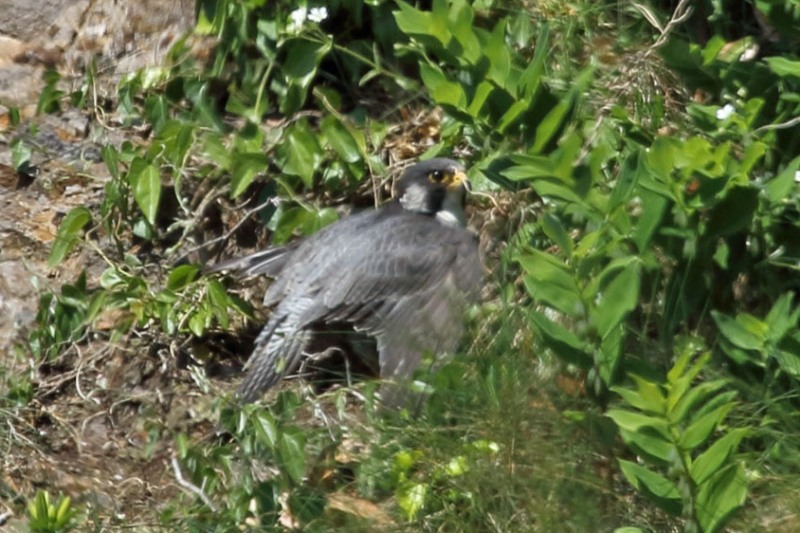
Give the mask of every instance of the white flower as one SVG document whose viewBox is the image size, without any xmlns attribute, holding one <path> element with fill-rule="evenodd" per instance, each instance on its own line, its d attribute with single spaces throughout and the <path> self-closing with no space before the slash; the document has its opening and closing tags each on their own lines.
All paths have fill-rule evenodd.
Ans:
<svg viewBox="0 0 800 533">
<path fill-rule="evenodd" d="M 746 62 L 751 61 L 757 58 L 759 51 L 759 44 L 755 43 L 745 49 L 740 56 L 739 60 L 742 62 Z"/>
<path fill-rule="evenodd" d="M 318 23 L 322 22 L 324 20 L 328 17 L 328 10 L 324 7 L 315 7 L 310 10 L 308 15 L 308 19 L 313 22 Z"/>
<path fill-rule="evenodd" d="M 794 180 L 796 183 L 800 183 L 800 170 L 796 171 L 795 172 L 794 176 Z"/>
<path fill-rule="evenodd" d="M 291 20 L 290 24 L 287 26 L 287 30 L 292 31 L 299 31 L 306 19 L 308 14 L 308 10 L 304 7 L 293 10 L 289 16 Z"/>
<path fill-rule="evenodd" d="M 735 113 L 735 109 L 733 105 L 727 104 L 721 108 L 716 111 L 716 118 L 721 121 L 726 120 Z"/>
</svg>

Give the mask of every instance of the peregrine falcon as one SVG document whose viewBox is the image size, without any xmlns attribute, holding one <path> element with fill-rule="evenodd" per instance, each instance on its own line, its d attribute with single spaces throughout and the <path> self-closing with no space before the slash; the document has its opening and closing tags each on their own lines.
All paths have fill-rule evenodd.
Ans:
<svg viewBox="0 0 800 533">
<path fill-rule="evenodd" d="M 264 305 L 273 309 L 269 320 L 257 338 L 238 395 L 242 402 L 252 402 L 284 377 L 298 370 L 313 346 L 324 346 L 326 337 L 333 329 L 345 327 L 373 339 L 377 349 L 380 377 L 397 383 L 381 393 L 384 403 L 403 404 L 405 392 L 401 385 L 420 367 L 424 353 L 439 355 L 454 351 L 462 335 L 464 307 L 478 298 L 482 275 L 477 236 L 466 229 L 464 209 L 467 190 L 466 176 L 462 165 L 450 159 L 438 158 L 411 165 L 395 183 L 395 199 L 376 210 L 363 212 L 344 218 L 289 246 L 269 249 L 244 258 L 229 260 L 213 267 L 213 271 L 230 270 L 242 276 L 263 275 L 274 278 L 264 297 Z"/>
</svg>

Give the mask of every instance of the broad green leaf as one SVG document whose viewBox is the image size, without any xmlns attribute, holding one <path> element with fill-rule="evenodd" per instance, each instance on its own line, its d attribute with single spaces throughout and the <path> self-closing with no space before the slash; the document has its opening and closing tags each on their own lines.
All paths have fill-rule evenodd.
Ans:
<svg viewBox="0 0 800 533">
<path fill-rule="evenodd" d="M 245 192 L 257 175 L 266 171 L 269 160 L 266 154 L 262 152 L 250 152 L 248 153 L 235 153 L 231 165 L 231 197 L 235 198 Z"/>
<path fill-rule="evenodd" d="M 790 351 L 780 348 L 775 349 L 771 354 L 772 356 L 778 364 L 782 371 L 791 376 L 796 378 L 800 378 L 800 342 L 794 339 L 790 339 L 781 345 L 790 345 L 794 350 Z"/>
<path fill-rule="evenodd" d="M 693 421 L 681 434 L 679 442 L 679 446 L 684 450 L 692 450 L 705 442 L 710 437 L 712 433 L 722 422 L 733 407 L 733 403 L 727 403 Z"/>
<path fill-rule="evenodd" d="M 193 335 L 200 338 L 204 333 L 210 321 L 210 315 L 207 308 L 202 306 L 194 311 L 188 321 L 188 326 Z"/>
<path fill-rule="evenodd" d="M 795 177 L 800 166 L 800 155 L 794 159 L 779 173 L 767 182 L 765 186 L 765 190 L 770 201 L 774 203 L 780 203 L 789 196 L 792 191 L 797 189 L 798 186 Z"/>
<path fill-rule="evenodd" d="M 505 40 L 507 21 L 502 19 L 496 24 L 483 47 L 482 53 L 479 57 L 488 59 L 490 66 L 486 77 L 502 87 L 507 87 L 510 80 L 511 60 L 510 50 Z"/>
<path fill-rule="evenodd" d="M 665 213 L 669 204 L 667 199 L 662 195 L 644 189 L 639 192 L 639 199 L 642 211 L 638 222 L 635 226 L 633 236 L 633 241 L 640 252 L 648 249 L 655 235 L 661 224 L 661 220 Z"/>
<path fill-rule="evenodd" d="M 697 495 L 696 512 L 699 522 L 705 533 L 713 533 L 719 530 L 733 512 L 744 504 L 747 496 L 747 479 L 744 467 L 740 464 L 734 464 L 715 474 L 705 483 L 700 488 Z"/>
<path fill-rule="evenodd" d="M 397 3 L 399 10 L 394 12 L 395 20 L 399 29 L 408 35 L 423 35 L 435 38 L 444 48 L 448 45 L 451 39 L 451 35 L 447 27 L 447 19 L 438 15 L 436 8 L 431 12 L 416 9 L 409 4 L 404 2 Z"/>
<path fill-rule="evenodd" d="M 548 23 L 540 25 L 533 58 L 521 75 L 518 83 L 520 94 L 522 100 L 532 101 L 541 83 L 542 73 L 549 49 L 549 35 L 550 31 Z"/>
<path fill-rule="evenodd" d="M 323 160 L 323 153 L 316 136 L 309 128 L 305 122 L 297 122 L 287 133 L 285 142 L 281 150 L 287 158 L 283 168 L 284 172 L 300 177 L 307 188 L 312 187 L 314 174 Z"/>
<path fill-rule="evenodd" d="M 269 448 L 274 450 L 277 445 L 278 439 L 278 433 L 274 418 L 270 414 L 263 411 L 258 411 L 252 418 L 252 426 L 255 430 L 256 434 L 261 442 Z"/>
<path fill-rule="evenodd" d="M 228 170 L 231 164 L 231 155 L 230 151 L 223 143 L 221 136 L 215 133 L 209 133 L 204 136 L 202 153 L 212 161 L 219 169 Z"/>
<path fill-rule="evenodd" d="M 503 171 L 502 175 L 508 179 L 514 181 L 525 181 L 540 177 L 554 177 L 556 173 L 556 162 L 547 156 L 512 156 L 512 160 L 517 164 Z"/>
<path fill-rule="evenodd" d="M 179 290 L 194 280 L 199 270 L 195 265 L 181 265 L 175 268 L 169 273 L 166 286 L 170 290 Z"/>
<path fill-rule="evenodd" d="M 533 310 L 530 314 L 531 321 L 545 339 L 547 347 L 553 351 L 557 356 L 566 362 L 571 364 L 575 364 L 583 368 L 588 368 L 592 363 L 592 359 L 588 353 L 588 349 L 580 339 L 569 329 L 546 317 L 544 314 Z"/>
<path fill-rule="evenodd" d="M 474 24 L 474 11 L 471 5 L 467 2 L 450 2 L 449 7 L 448 20 L 451 33 L 462 49 L 458 51 L 459 60 L 467 62 L 474 65 L 485 56 L 482 52 L 481 45 L 476 34 L 476 30 Z"/>
<path fill-rule="evenodd" d="M 535 130 L 535 139 L 532 146 L 529 151 L 531 153 L 540 153 L 548 143 L 558 132 L 565 118 L 573 106 L 573 99 L 571 95 L 563 95 L 559 101 L 545 116 L 539 123 Z"/>
<path fill-rule="evenodd" d="M 618 459 L 619 464 L 622 471 L 626 478 L 636 489 L 641 491 L 644 488 L 657 497 L 672 500 L 680 500 L 680 493 L 676 485 L 666 478 L 655 472 L 637 464 L 626 460 Z"/>
<path fill-rule="evenodd" d="M 299 430 L 295 431 L 284 430 L 280 435 L 279 442 L 279 452 L 283 467 L 295 483 L 301 483 L 304 477 L 306 460 L 305 453 L 305 440 L 302 434 Z"/>
<path fill-rule="evenodd" d="M 549 213 L 545 213 L 540 220 L 540 225 L 545 234 L 560 248 L 562 253 L 568 258 L 573 254 L 572 241 L 563 225 L 558 218 Z"/>
<path fill-rule="evenodd" d="M 645 427 L 635 432 L 620 430 L 620 434 L 623 440 L 630 448 L 650 461 L 666 466 L 672 464 L 678 455 L 678 450 L 674 443 L 669 439 L 665 437 L 658 431 L 649 427 Z"/>
<path fill-rule="evenodd" d="M 48 260 L 48 264 L 50 268 L 57 266 L 66 256 L 78 240 L 79 233 L 91 220 L 91 213 L 86 207 L 80 206 L 74 208 L 65 216 L 60 225 Z"/>
<path fill-rule="evenodd" d="M 454 106 L 457 110 L 466 110 L 466 105 L 467 99 L 463 88 L 460 83 L 449 80 L 446 76 L 439 68 L 426 63 L 420 63 L 420 75 L 425 85 L 428 89 L 431 97 L 437 104 Z"/>
<path fill-rule="evenodd" d="M 623 409 L 614 408 L 609 410 L 606 415 L 614 421 L 620 429 L 633 433 L 637 432 L 643 428 L 652 428 L 659 432 L 665 438 L 669 438 L 670 435 L 665 421 L 660 417 L 647 415 Z"/>
<path fill-rule="evenodd" d="M 472 99 L 466 111 L 471 117 L 478 117 L 488 97 L 495 89 L 493 85 L 487 81 L 482 81 L 478 86 Z"/>
<path fill-rule="evenodd" d="M 800 61 L 788 59 L 786 57 L 776 56 L 763 58 L 771 70 L 781 77 L 789 77 L 800 78 Z"/>
<path fill-rule="evenodd" d="M 602 338 L 600 343 L 599 350 L 594 351 L 595 362 L 595 366 L 599 375 L 605 385 L 609 385 L 614 382 L 615 378 L 623 360 L 622 344 L 624 329 L 621 324 L 606 333 Z"/>
<path fill-rule="evenodd" d="M 726 315 L 715 310 L 711 310 L 711 314 L 720 331 L 725 338 L 737 347 L 748 350 L 759 350 L 764 348 L 764 338 L 758 336 L 743 325 L 738 321 Z"/>
<path fill-rule="evenodd" d="M 530 249 L 516 258 L 526 273 L 525 284 L 530 294 L 536 299 L 540 300 L 570 316 L 580 316 L 584 310 L 578 289 L 572 276 L 563 264 L 556 258 L 544 252 L 534 249 Z"/>
<path fill-rule="evenodd" d="M 636 189 L 636 185 L 638 181 L 640 173 L 644 173 L 644 165 L 641 161 L 639 152 L 633 152 L 629 157 L 624 160 L 618 174 L 617 180 L 611 192 L 608 204 L 608 209 L 613 210 L 622 205 L 628 202 Z"/>
<path fill-rule="evenodd" d="M 681 386 L 673 387 L 669 387 L 668 400 L 668 417 L 671 423 L 679 423 L 684 422 L 685 418 L 691 415 L 693 410 L 696 406 L 705 402 L 713 395 L 726 385 L 729 381 L 722 379 L 702 383 L 694 387 L 687 389 Z M 688 383 L 692 380 L 685 380 Z"/>
<path fill-rule="evenodd" d="M 787 292 L 782 295 L 773 305 L 765 319 L 768 330 L 767 336 L 774 344 L 785 336 L 789 331 L 794 330 L 797 326 L 798 318 L 800 318 L 800 306 L 792 310 L 793 297 L 793 293 Z"/>
<path fill-rule="evenodd" d="M 332 48 L 332 40 L 325 40 L 321 42 L 311 41 L 304 39 L 294 39 L 286 45 L 288 52 L 282 70 L 288 84 L 288 90 L 286 96 L 281 100 L 280 108 L 283 113 L 292 113 L 301 108 L 304 103 L 308 89 L 316 74 L 317 68 L 321 60 Z"/>
<path fill-rule="evenodd" d="M 330 145 L 339 156 L 343 160 L 349 163 L 356 163 L 362 159 L 362 152 L 352 132 L 333 115 L 329 115 L 321 122 L 321 131 Z"/>
<path fill-rule="evenodd" d="M 649 148 L 646 159 L 646 167 L 663 183 L 668 185 L 671 181 L 670 175 L 675 167 L 676 154 L 683 148 L 679 145 L 677 140 L 670 137 L 658 137 Z"/>
<path fill-rule="evenodd" d="M 406 518 L 410 521 L 415 519 L 424 506 L 428 490 L 428 485 L 424 483 L 406 483 L 399 488 L 397 492 L 397 502 L 400 507 L 406 514 Z"/>
<path fill-rule="evenodd" d="M 563 184 L 562 180 L 537 179 L 531 183 L 532 188 L 543 198 L 554 199 L 560 199 L 581 206 L 585 205 L 583 199 L 571 189 Z"/>
<path fill-rule="evenodd" d="M 212 304 L 212 312 L 217 319 L 220 326 L 225 330 L 228 326 L 229 320 L 228 305 L 229 299 L 225 290 L 221 283 L 217 280 L 213 279 L 208 282 L 207 290 Z"/>
<path fill-rule="evenodd" d="M 630 376 L 636 384 L 636 390 L 622 387 L 613 387 L 610 389 L 618 394 L 630 405 L 640 410 L 650 414 L 662 415 L 665 413 L 666 399 L 663 390 L 659 385 L 638 376 Z"/>
<path fill-rule="evenodd" d="M 620 271 L 600 292 L 598 305 L 592 312 L 592 321 L 595 325 L 601 338 L 608 334 L 611 330 L 621 324 L 624 319 L 636 306 L 639 294 L 639 287 L 640 283 L 638 263 L 631 263 Z"/>
<path fill-rule="evenodd" d="M 302 227 L 302 233 L 305 235 L 309 235 L 314 233 L 326 226 L 338 220 L 338 214 L 336 210 L 332 208 L 323 208 L 316 211 L 308 212 L 309 216 L 305 217 Z"/>
<path fill-rule="evenodd" d="M 691 467 L 691 476 L 693 480 L 698 486 L 703 484 L 707 479 L 719 470 L 722 465 L 726 463 L 735 451 L 741 441 L 747 434 L 749 430 L 742 428 L 738 428 L 730 431 L 712 444 L 708 449 L 695 459 Z"/>
<path fill-rule="evenodd" d="M 161 177 L 158 168 L 152 164 L 148 164 L 141 158 L 135 160 L 131 165 L 129 173 L 129 182 L 131 183 L 134 199 L 146 218 L 150 225 L 155 225 L 162 190 Z"/>
<path fill-rule="evenodd" d="M 528 110 L 530 106 L 529 102 L 518 100 L 512 104 L 510 108 L 503 114 L 497 127 L 497 130 L 502 133 L 523 113 Z"/>
</svg>

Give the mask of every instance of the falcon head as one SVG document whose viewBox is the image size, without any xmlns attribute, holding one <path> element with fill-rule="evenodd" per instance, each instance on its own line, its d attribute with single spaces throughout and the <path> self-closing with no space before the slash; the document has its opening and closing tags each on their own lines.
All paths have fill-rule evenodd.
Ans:
<svg viewBox="0 0 800 533">
<path fill-rule="evenodd" d="M 395 195 L 404 209 L 436 217 L 443 224 L 462 227 L 466 225 L 466 220 L 464 210 L 468 183 L 464 167 L 459 162 L 445 158 L 436 158 L 417 163 L 406 169 L 395 185 Z"/>
</svg>

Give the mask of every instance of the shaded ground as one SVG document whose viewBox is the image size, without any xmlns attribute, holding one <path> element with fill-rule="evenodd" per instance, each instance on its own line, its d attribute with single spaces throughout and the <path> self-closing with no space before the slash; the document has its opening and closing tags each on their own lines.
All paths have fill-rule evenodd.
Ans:
<svg viewBox="0 0 800 533">
<path fill-rule="evenodd" d="M 172 381 L 157 348 L 145 357 L 135 357 L 123 347 L 100 338 L 38 370 L 15 345 L 25 338 L 36 316 L 39 294 L 74 280 L 83 269 L 98 274 L 106 265 L 87 263 L 88 254 L 73 254 L 56 271 L 47 268 L 47 258 L 60 221 L 73 206 L 97 204 L 108 176 L 104 165 L 98 162 L 100 144 L 118 144 L 127 135 L 114 129 L 114 117 L 93 117 L 75 109 L 52 115 L 35 115 L 46 69 L 54 69 L 62 76 L 57 88 L 68 93 L 83 84 L 85 67 L 95 60 L 97 76 L 92 92 L 97 98 L 111 97 L 119 76 L 162 60 L 172 41 L 192 25 L 193 1 L 98 1 L 56 2 L 0 0 L 0 317 L 0 353 L 7 354 L 2 368 L 12 376 L 22 371 L 38 384 L 37 400 L 21 411 L 0 410 L 3 429 L 0 445 L 0 517 L 9 518 L 4 531 L 27 530 L 19 514 L 23 495 L 30 496 L 39 488 L 68 493 L 97 512 L 96 524 L 126 523 L 176 491 L 169 468 L 169 449 L 156 444 L 163 427 L 180 428 L 185 420 L 199 415 L 186 413 L 190 404 L 196 409 L 197 402 L 185 402 L 181 385 Z M 32 151 L 29 169 L 18 173 L 13 165 L 12 146 L 20 136 Z M 18 112 L 22 122 L 14 127 L 12 112 Z"/>
</svg>

